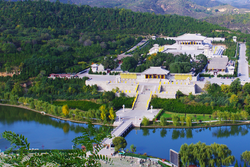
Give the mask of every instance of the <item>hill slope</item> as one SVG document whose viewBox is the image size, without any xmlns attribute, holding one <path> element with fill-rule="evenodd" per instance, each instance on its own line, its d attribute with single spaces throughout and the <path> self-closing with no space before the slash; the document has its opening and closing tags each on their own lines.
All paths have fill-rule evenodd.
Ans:
<svg viewBox="0 0 250 167">
<path fill-rule="evenodd" d="M 114 7 L 120 8 L 131 9 L 132 11 L 149 12 L 153 12 L 156 14 L 176 14 L 184 16 L 188 16 L 196 18 L 202 18 L 210 16 L 216 16 L 224 14 L 232 13 L 236 14 L 237 13 L 244 13 L 245 9 L 236 9 L 236 8 L 229 5 L 226 5 L 218 1 L 208 0 L 200 1 L 202 0 L 72 0 L 69 2 L 76 4 L 80 4 L 93 6 L 111 8 L 116 8 Z M 66 3 L 65 0 L 60 1 Z M 220 10 L 214 11 L 217 9 L 222 9 Z"/>
<path fill-rule="evenodd" d="M 239 30 L 244 33 L 249 33 L 250 31 L 250 13 L 245 14 L 230 15 L 226 15 L 215 17 L 211 17 L 203 19 L 204 20 L 213 24 L 217 24 L 224 27 L 234 30 Z"/>
<path fill-rule="evenodd" d="M 74 71 L 80 66 L 84 66 L 104 60 L 104 56 L 111 55 L 116 55 L 125 51 L 137 42 L 135 38 L 138 35 L 144 35 L 161 34 L 167 36 L 174 36 L 186 33 L 201 33 L 208 36 L 227 36 L 228 34 L 222 31 L 229 31 L 217 25 L 213 25 L 190 17 L 186 17 L 175 15 L 158 15 L 147 13 L 132 12 L 131 10 L 120 9 L 102 8 L 64 4 L 58 2 L 54 3 L 41 0 L 40 1 L 10 2 L 0 1 L 0 70 L 3 71 L 13 69 L 21 70 L 21 80 L 36 76 L 43 70 L 45 74 Z"/>
</svg>

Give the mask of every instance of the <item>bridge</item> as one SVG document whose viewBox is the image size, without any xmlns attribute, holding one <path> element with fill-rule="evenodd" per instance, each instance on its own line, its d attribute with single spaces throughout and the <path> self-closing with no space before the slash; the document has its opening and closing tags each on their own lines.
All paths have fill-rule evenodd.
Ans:
<svg viewBox="0 0 250 167">
<path fill-rule="evenodd" d="M 103 144 L 104 144 L 111 146 L 112 144 L 112 140 L 116 137 L 120 137 L 118 136 L 125 137 L 126 134 L 134 127 L 133 125 L 133 121 L 129 120 L 126 121 L 122 121 L 120 125 L 115 128 L 111 133 L 112 137 L 111 139 L 107 138 L 104 139 L 102 143 Z"/>
</svg>

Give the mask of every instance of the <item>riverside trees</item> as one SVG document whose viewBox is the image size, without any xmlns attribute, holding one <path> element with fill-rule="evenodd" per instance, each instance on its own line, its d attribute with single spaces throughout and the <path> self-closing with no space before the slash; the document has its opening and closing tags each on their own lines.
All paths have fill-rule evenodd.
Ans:
<svg viewBox="0 0 250 167">
<path fill-rule="evenodd" d="M 187 145 L 186 143 L 182 145 L 179 152 L 181 157 L 181 161 L 184 167 L 193 164 L 198 164 L 202 167 L 211 166 L 219 166 L 223 165 L 227 166 L 231 164 L 235 161 L 235 157 L 231 155 L 231 151 L 226 145 L 220 144 L 216 144 L 216 143 L 209 145 L 204 144 L 206 143 L 197 142 L 199 143 Z"/>
</svg>

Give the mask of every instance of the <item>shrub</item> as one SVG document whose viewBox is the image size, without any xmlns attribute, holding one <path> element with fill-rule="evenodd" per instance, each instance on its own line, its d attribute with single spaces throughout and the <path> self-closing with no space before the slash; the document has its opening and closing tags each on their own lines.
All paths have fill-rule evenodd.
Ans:
<svg viewBox="0 0 250 167">
<path fill-rule="evenodd" d="M 165 126 L 166 124 L 165 117 L 163 116 L 160 117 L 160 122 L 161 126 Z"/>
<path fill-rule="evenodd" d="M 145 126 L 149 125 L 149 119 L 144 116 L 142 122 L 141 123 Z"/>
</svg>

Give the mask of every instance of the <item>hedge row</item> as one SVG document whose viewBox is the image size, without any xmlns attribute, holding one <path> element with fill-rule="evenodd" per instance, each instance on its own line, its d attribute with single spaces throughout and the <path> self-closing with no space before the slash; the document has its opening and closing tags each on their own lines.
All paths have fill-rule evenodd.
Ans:
<svg viewBox="0 0 250 167">
<path fill-rule="evenodd" d="M 88 111 L 90 109 L 100 109 L 98 108 L 102 105 L 100 104 L 99 104 L 89 101 L 78 101 L 71 100 L 67 101 L 53 101 L 53 104 L 58 106 L 62 106 L 67 104 L 69 107 L 70 108 L 75 109 L 77 108 L 84 111 Z"/>
<path fill-rule="evenodd" d="M 231 107 L 225 107 L 215 106 L 212 108 L 211 106 L 199 105 L 188 105 L 183 103 L 178 99 L 168 99 L 154 98 L 153 100 L 152 98 L 151 104 L 155 107 L 153 108 L 164 109 L 164 111 L 168 111 L 178 113 L 197 114 L 212 114 L 213 111 L 218 110 L 223 111 L 236 112 L 236 110 Z"/>
<path fill-rule="evenodd" d="M 134 97 L 116 97 L 113 101 L 112 99 L 112 104 L 116 111 L 117 110 L 121 108 L 122 108 L 123 103 L 125 106 L 125 108 L 132 108 L 132 104 L 134 99 Z"/>
<path fill-rule="evenodd" d="M 155 117 L 158 121 L 164 112 L 164 109 L 161 109 Z"/>
<path fill-rule="evenodd" d="M 200 74 L 199 77 L 214 77 L 214 75 L 208 74 Z"/>
</svg>

